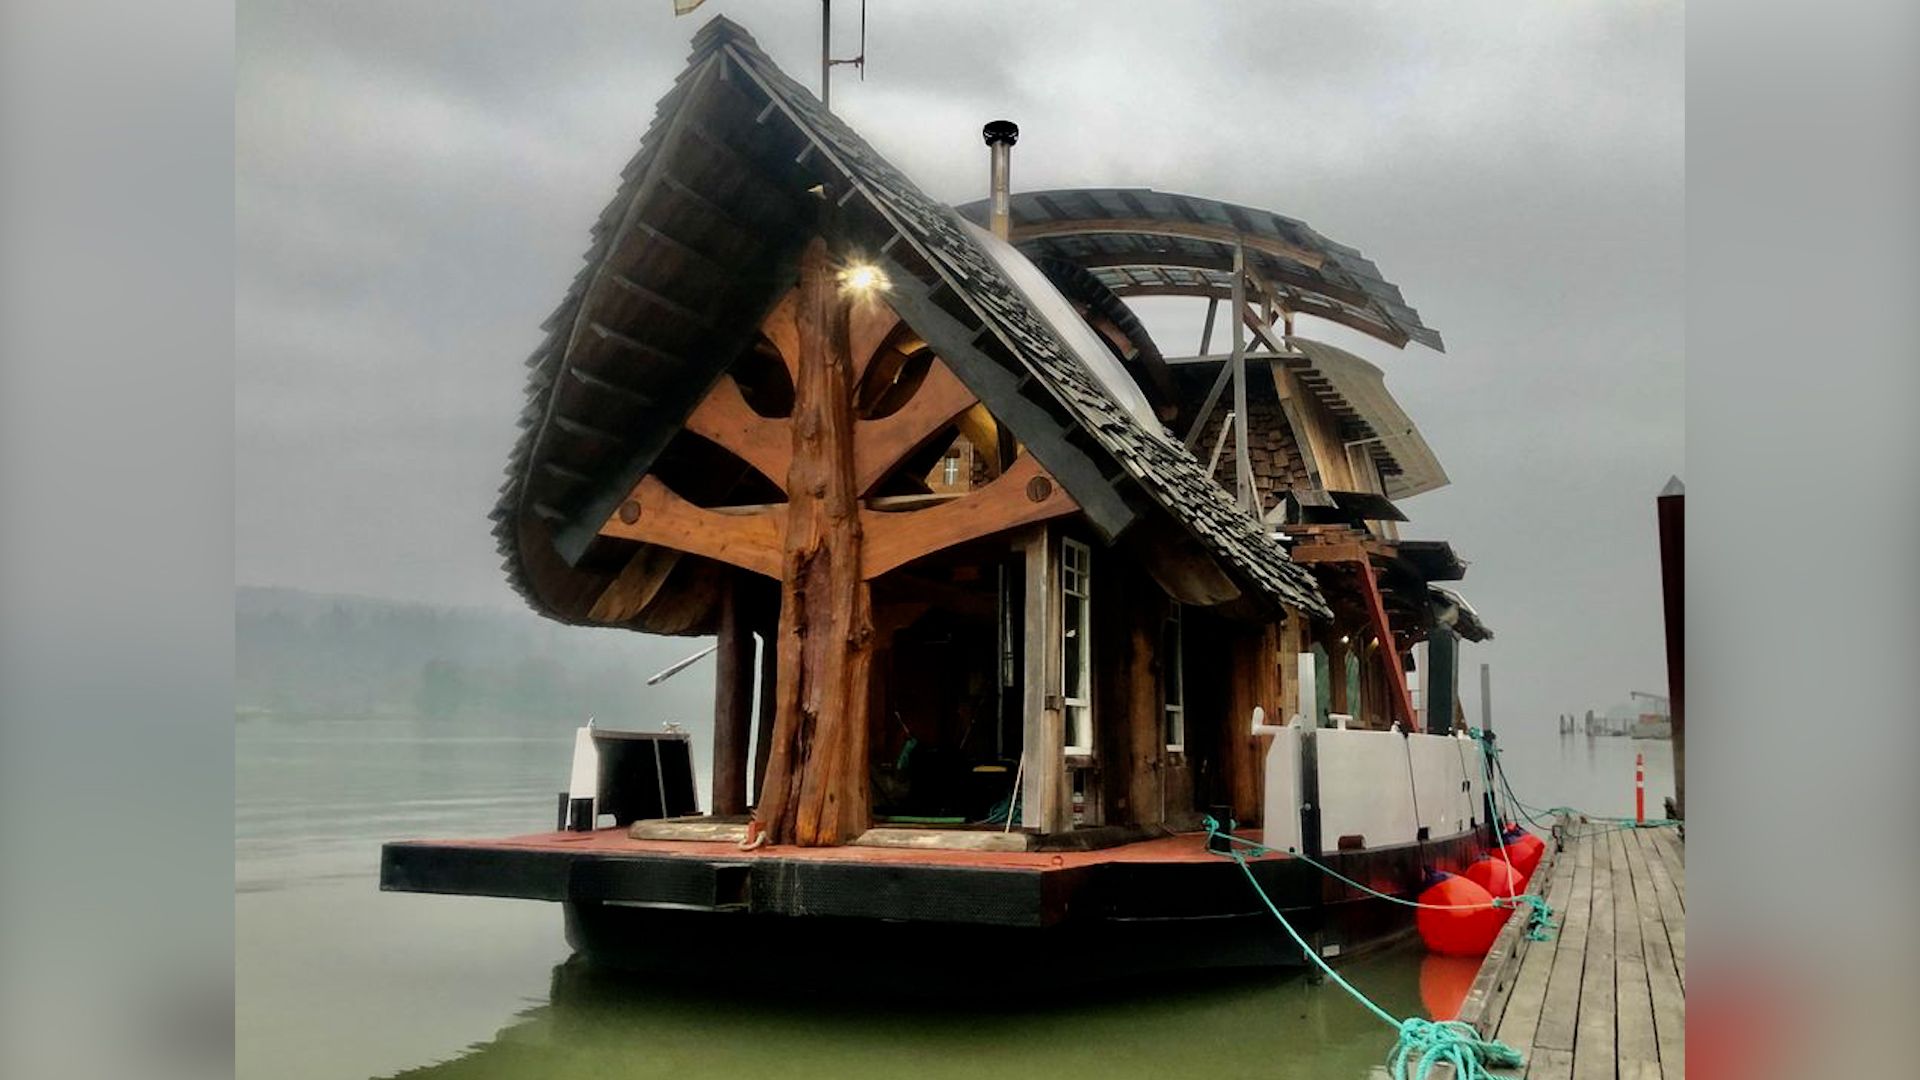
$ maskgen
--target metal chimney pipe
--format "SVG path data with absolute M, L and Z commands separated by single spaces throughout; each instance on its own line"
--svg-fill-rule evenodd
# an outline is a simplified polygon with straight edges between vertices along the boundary
M 1009 238 L 1010 192 L 1010 153 L 1019 136 L 1018 125 L 1006 120 L 996 120 L 986 124 L 983 129 L 983 138 L 991 153 L 990 176 L 990 232 L 1004 240 Z

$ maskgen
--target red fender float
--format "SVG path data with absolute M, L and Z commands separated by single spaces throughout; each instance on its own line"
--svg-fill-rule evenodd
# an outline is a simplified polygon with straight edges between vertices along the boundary
M 1492 897 L 1510 899 L 1526 892 L 1527 879 L 1514 865 L 1497 857 L 1497 848 L 1494 857 L 1479 859 L 1466 872 L 1465 877 L 1487 891 Z
M 1497 844 L 1490 853 L 1496 857 L 1505 857 L 1525 879 L 1530 879 L 1545 853 L 1545 842 L 1529 831 L 1515 827 L 1503 835 L 1504 848 Z
M 1428 950 L 1444 956 L 1473 957 L 1485 956 L 1510 911 L 1492 907 L 1493 897 L 1485 888 L 1464 877 L 1443 872 L 1435 875 L 1417 899 L 1422 906 L 1416 913 L 1416 926 Z

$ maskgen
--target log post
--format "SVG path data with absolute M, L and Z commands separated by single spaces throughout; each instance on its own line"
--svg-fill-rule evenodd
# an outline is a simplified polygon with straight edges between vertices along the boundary
M 1024 551 L 1025 572 L 1023 636 L 1024 720 L 1021 808 L 1021 825 L 1046 833 L 1067 831 L 1071 826 L 1071 795 L 1066 785 L 1062 653 L 1060 574 L 1055 535 L 1044 522 L 1025 533 L 1018 546 Z
M 761 831 L 771 842 L 834 846 L 855 839 L 868 825 L 867 719 L 873 640 L 870 591 L 861 574 L 861 533 L 854 464 L 854 423 L 849 301 L 839 286 L 825 240 L 815 236 L 802 256 L 797 308 L 798 350 L 779 625 L 777 633 L 776 715 L 765 792 L 756 813 Z
M 1283 724 L 1286 717 L 1275 715 L 1281 704 L 1281 681 L 1278 665 L 1283 649 L 1281 628 L 1268 623 L 1260 628 L 1235 634 L 1231 648 L 1232 678 L 1224 746 L 1225 768 L 1229 797 L 1236 820 L 1244 825 L 1260 822 L 1263 806 L 1265 743 L 1252 732 L 1253 710 L 1258 706 L 1266 715 L 1267 724 Z
M 740 815 L 747 810 L 747 761 L 750 736 L 754 674 L 754 646 L 752 634 L 741 610 L 744 600 L 735 572 L 729 573 L 722 588 L 716 659 L 712 777 L 713 793 L 712 812 L 716 815 Z
M 1298 676 L 1298 658 L 1304 647 L 1303 621 L 1305 616 L 1297 611 L 1288 608 L 1281 628 L 1278 654 L 1275 658 L 1276 677 L 1279 681 L 1279 693 L 1278 714 L 1269 718 L 1269 724 L 1284 725 L 1303 712 Z

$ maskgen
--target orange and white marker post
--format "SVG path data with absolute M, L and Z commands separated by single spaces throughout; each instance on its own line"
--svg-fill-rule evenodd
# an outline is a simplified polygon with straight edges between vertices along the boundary
M 1635 780 L 1636 823 L 1642 825 L 1646 822 L 1645 809 L 1644 752 L 1636 753 Z

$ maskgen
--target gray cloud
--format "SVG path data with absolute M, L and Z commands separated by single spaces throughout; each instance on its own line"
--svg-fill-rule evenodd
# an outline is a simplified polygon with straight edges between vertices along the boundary
M 1021 122 L 1016 187 L 1136 184 L 1226 198 L 1291 214 L 1370 254 L 1448 341 L 1449 353 L 1393 350 L 1301 323 L 1376 360 L 1447 466 L 1455 485 L 1408 502 L 1413 535 L 1449 537 L 1475 565 L 1464 587 L 1501 636 L 1475 654 L 1492 662 L 1507 723 L 1605 704 L 1663 682 L 1652 495 L 1683 463 L 1683 36 L 1680 4 L 951 3 L 872 0 L 867 82 L 841 69 L 836 108 L 936 198 L 971 200 L 985 185 L 979 124 L 999 115 Z M 484 522 L 513 433 L 525 357 L 575 269 L 590 226 L 709 13 L 736 18 L 795 76 L 813 81 L 818 10 L 809 4 L 710 0 L 694 18 L 672 19 L 667 2 L 241 4 L 239 22 L 236 182 L 236 567 L 241 581 L 461 603 L 511 605 Z M 1151 303 L 1145 317 L 1171 350 L 1197 337 L 1198 311 Z M 854 49 L 853 3 L 844 3 L 837 54 Z

